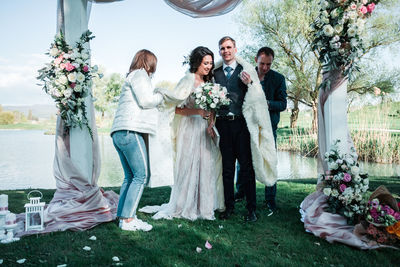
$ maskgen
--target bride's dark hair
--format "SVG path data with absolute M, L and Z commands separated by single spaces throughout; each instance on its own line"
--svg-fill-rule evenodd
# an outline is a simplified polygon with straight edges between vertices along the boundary
M 213 76 L 214 60 L 214 55 L 212 51 L 206 47 L 200 46 L 194 49 L 191 53 L 189 57 L 189 63 L 190 67 L 189 71 L 194 74 L 198 69 L 202 61 L 205 56 L 210 55 L 212 58 L 212 67 L 209 73 L 207 73 L 209 74 L 204 76 L 204 81 L 207 82 L 211 81 Z

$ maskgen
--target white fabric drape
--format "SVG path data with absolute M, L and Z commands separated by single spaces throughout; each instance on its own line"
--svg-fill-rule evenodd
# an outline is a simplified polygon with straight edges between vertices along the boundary
M 184 0 L 186 1 L 178 0 L 164 0 L 167 4 L 176 10 L 186 15 L 196 18 L 215 16 L 223 15 L 233 10 L 238 4 L 242 2 L 242 0 Z

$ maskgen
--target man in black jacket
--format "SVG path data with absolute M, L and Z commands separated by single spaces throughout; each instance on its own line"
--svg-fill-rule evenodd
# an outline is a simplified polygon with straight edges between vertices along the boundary
M 268 47 L 263 47 L 259 49 L 255 58 L 257 65 L 256 69 L 267 100 L 272 128 L 275 142 L 276 143 L 277 134 L 276 133 L 278 124 L 280 120 L 280 113 L 286 109 L 287 105 L 287 98 L 285 78 L 283 75 L 271 69 L 274 58 L 274 51 Z M 276 209 L 276 184 L 273 186 L 265 186 L 265 200 L 270 216 Z M 243 200 L 244 195 L 241 186 L 242 183 L 239 174 L 236 185 L 237 191 L 235 195 L 235 201 Z

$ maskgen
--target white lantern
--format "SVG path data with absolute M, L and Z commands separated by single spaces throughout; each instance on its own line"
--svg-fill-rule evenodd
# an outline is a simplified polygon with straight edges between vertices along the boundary
M 25 231 L 35 230 L 42 231 L 44 228 L 44 210 L 45 202 L 40 202 L 40 200 L 43 196 L 41 192 L 37 190 L 32 190 L 34 191 L 29 192 L 27 197 L 30 202 L 30 203 L 25 204 L 25 212 L 26 216 L 25 225 Z M 35 193 L 35 192 L 40 194 L 40 197 L 30 197 L 31 193 Z

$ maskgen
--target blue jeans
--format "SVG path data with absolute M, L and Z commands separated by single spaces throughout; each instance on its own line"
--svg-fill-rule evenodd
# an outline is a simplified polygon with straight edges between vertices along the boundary
M 135 217 L 138 204 L 142 195 L 144 187 L 146 184 L 150 175 L 148 165 L 148 159 L 147 152 L 143 136 L 143 134 L 134 131 L 120 130 L 122 131 L 117 131 L 112 134 L 113 143 L 119 155 L 124 172 L 125 177 L 120 190 L 120 195 L 117 212 L 117 217 L 129 218 Z

